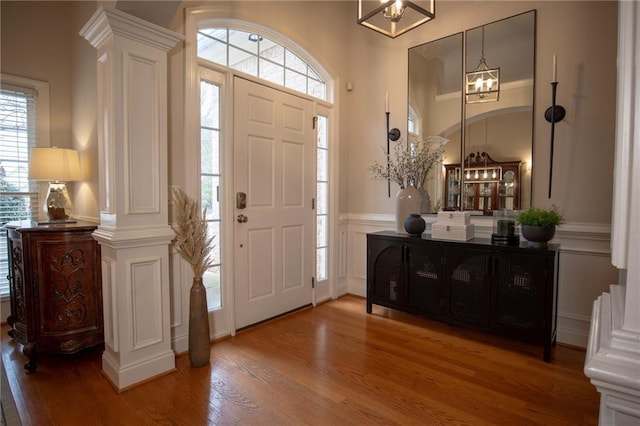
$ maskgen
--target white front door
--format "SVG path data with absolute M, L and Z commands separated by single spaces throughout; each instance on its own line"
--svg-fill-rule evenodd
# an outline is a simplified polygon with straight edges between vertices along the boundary
M 234 81 L 234 131 L 235 235 L 234 261 L 235 265 L 235 317 L 237 329 L 256 323 L 311 303 L 314 247 L 314 213 L 312 206 L 315 184 L 315 151 L 312 102 L 296 96 L 236 77 Z M 246 195 L 246 206 L 242 207 L 242 193 Z

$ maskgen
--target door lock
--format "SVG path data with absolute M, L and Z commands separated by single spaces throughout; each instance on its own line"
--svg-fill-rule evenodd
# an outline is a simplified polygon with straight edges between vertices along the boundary
M 243 214 L 239 214 L 237 217 L 237 222 L 240 223 L 246 223 L 248 221 L 248 217 Z
M 247 198 L 246 193 L 242 192 L 237 192 L 236 195 L 236 208 L 239 209 L 244 209 L 246 208 L 246 204 Z

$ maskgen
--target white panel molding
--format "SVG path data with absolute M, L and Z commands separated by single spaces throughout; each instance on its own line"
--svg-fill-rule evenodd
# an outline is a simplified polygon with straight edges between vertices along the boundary
M 115 264 L 111 258 L 109 258 L 102 252 L 101 262 L 103 309 L 104 320 L 103 321 L 104 327 L 105 345 L 111 347 L 114 351 L 118 352 L 118 331 L 117 316 L 114 310 L 117 298 L 117 287 L 114 282 L 115 270 Z
M 171 303 L 171 325 L 174 330 L 177 328 L 182 326 L 186 321 L 183 317 L 183 300 L 182 287 L 181 283 L 184 282 L 182 275 L 182 268 L 183 264 L 181 255 L 172 247 L 169 255 L 170 259 L 171 289 L 170 293 Z
M 162 271 L 162 257 L 152 257 L 150 258 L 140 258 L 127 262 L 130 271 L 128 287 L 131 292 L 129 296 L 132 322 L 131 347 L 132 351 L 143 349 L 162 342 L 164 337 L 162 329 L 163 321 L 162 291 L 160 287 Z
M 587 223 L 568 223 L 557 228 L 555 238 L 550 242 L 560 244 L 560 250 L 585 253 L 610 254 L 610 242 L 611 228 L 609 224 Z M 388 214 L 349 214 L 342 217 L 350 229 L 354 226 L 363 227 L 368 230 L 364 233 L 395 229 L 395 216 Z M 479 217 L 472 217 L 471 221 L 474 225 L 476 238 L 490 238 L 493 231 L 493 219 L 489 217 Z M 434 215 L 423 215 L 427 225 L 425 233 L 430 233 L 430 226 L 438 218 Z
M 170 253 L 170 278 L 171 285 L 170 289 L 171 309 L 171 331 L 172 347 L 176 354 L 181 354 L 188 351 L 188 325 L 189 293 L 190 289 L 187 283 L 192 283 L 193 277 L 189 265 L 172 246 Z M 213 328 L 210 323 L 210 331 L 213 332 Z
M 348 265 L 347 248 L 347 240 L 348 232 L 346 228 L 341 227 L 339 231 L 339 260 L 338 275 L 338 279 L 342 280 L 347 278 Z
M 158 119 L 164 112 L 158 100 L 161 96 L 159 85 L 166 80 L 166 70 L 162 71 L 162 64 L 156 58 L 144 56 L 137 54 L 126 54 L 123 59 L 123 85 L 124 91 L 128 96 L 124 104 L 123 115 L 123 127 L 127 129 L 123 143 L 124 162 L 128 171 L 124 176 L 125 203 L 124 210 L 125 214 L 161 213 L 159 196 L 160 192 L 160 147 L 161 143 L 159 139 L 161 132 L 160 124 Z

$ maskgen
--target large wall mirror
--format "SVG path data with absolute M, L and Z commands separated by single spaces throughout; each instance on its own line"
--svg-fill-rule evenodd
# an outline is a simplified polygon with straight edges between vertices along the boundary
M 492 215 L 494 210 L 517 210 L 527 208 L 531 202 L 531 167 L 533 132 L 533 110 L 535 55 L 535 11 L 531 11 L 410 48 L 408 54 L 408 133 L 410 137 L 425 140 L 430 136 L 440 136 L 449 140 L 444 146 L 442 167 L 433 170 L 424 184 L 431 201 L 425 214 L 443 210 L 466 210 L 475 215 Z M 477 70 L 482 57 L 489 69 L 499 69 L 498 80 L 487 83 L 492 89 L 499 88 L 499 93 L 466 95 L 467 74 Z

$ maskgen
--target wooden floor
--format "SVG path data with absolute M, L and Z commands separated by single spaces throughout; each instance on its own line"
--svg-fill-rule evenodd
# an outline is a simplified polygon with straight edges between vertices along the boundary
M 117 395 L 102 375 L 100 353 L 94 349 L 74 356 L 41 355 L 37 373 L 27 375 L 23 369 L 24 359 L 20 346 L 6 335 L 7 325 L 2 327 L 2 358 L 23 425 L 195 425 L 216 424 L 272 425 L 469 424 L 525 425 L 530 424 L 559 425 L 597 424 L 599 396 L 583 373 L 584 351 L 559 345 L 553 350 L 553 363 L 543 363 L 541 348 L 464 330 L 375 306 L 372 316 L 365 314 L 365 299 L 347 295 L 340 299 L 260 325 L 212 345 L 210 366 L 192 370 L 186 355 L 176 358 L 177 371 Z

